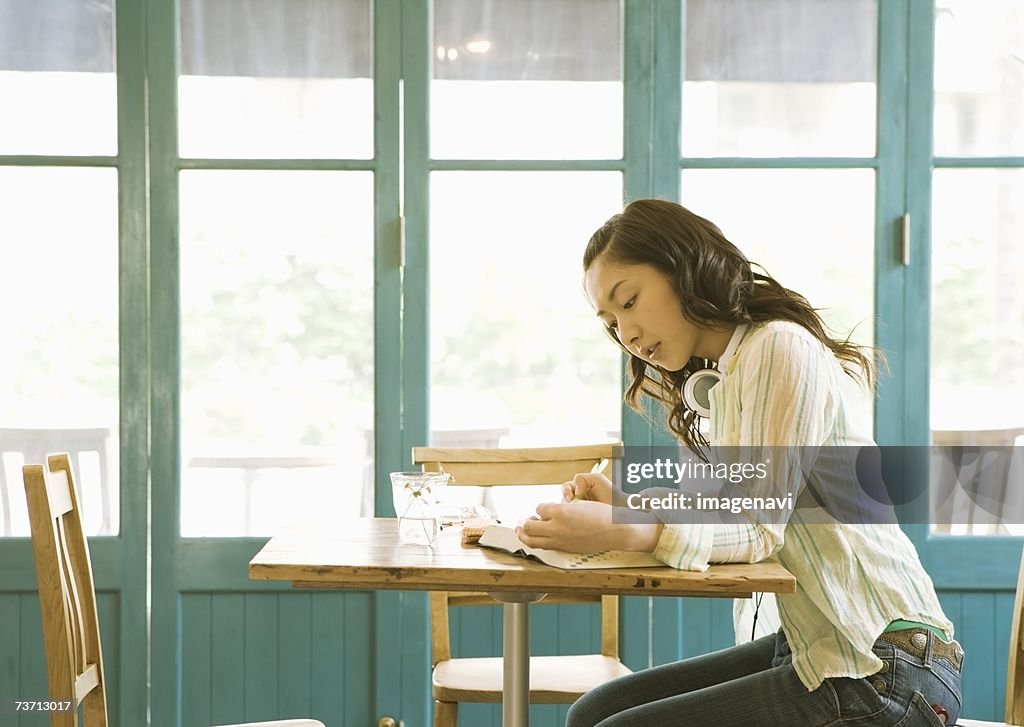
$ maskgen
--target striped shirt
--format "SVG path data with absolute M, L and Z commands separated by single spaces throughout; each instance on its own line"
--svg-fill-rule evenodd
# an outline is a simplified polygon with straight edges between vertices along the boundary
M 793 668 L 808 690 L 816 689 L 826 677 L 863 677 L 877 672 L 883 665 L 871 646 L 887 624 L 899 618 L 934 625 L 952 640 L 954 627 L 941 610 L 932 582 L 920 562 L 915 548 L 897 524 L 854 524 L 814 521 L 817 510 L 797 508 L 786 522 L 777 524 L 748 521 L 725 524 L 666 524 L 653 554 L 665 563 L 681 569 L 705 570 L 710 562 L 757 562 L 772 556 L 797 578 L 796 592 L 777 596 L 780 620 L 793 654 Z M 711 391 L 711 446 L 783 446 L 787 448 L 864 446 L 873 445 L 864 391 L 847 375 L 831 351 L 800 325 L 781 321 L 737 327 L 718 366 L 725 376 Z M 768 475 L 772 480 L 793 483 L 786 488 L 796 496 L 802 481 L 797 461 L 775 456 Z

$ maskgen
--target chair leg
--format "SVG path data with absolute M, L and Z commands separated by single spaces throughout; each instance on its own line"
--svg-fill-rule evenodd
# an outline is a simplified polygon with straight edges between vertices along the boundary
M 457 727 L 458 707 L 458 703 L 434 701 L 434 727 Z

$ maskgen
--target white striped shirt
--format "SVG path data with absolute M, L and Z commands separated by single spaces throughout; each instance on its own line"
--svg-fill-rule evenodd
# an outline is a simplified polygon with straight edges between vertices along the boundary
M 787 523 L 666 524 L 654 553 L 664 563 L 681 569 L 704 570 L 710 562 L 757 562 L 773 556 L 797 579 L 796 593 L 777 596 L 781 625 L 792 649 L 794 669 L 808 690 L 816 689 L 827 677 L 861 677 L 876 673 L 883 663 L 872 653 L 872 644 L 890 621 L 904 619 L 936 626 L 951 640 L 954 628 L 942 611 L 931 580 L 923 568 L 913 545 L 897 524 L 856 524 L 811 522 L 819 511 L 795 509 Z M 718 365 L 725 377 L 711 390 L 711 446 L 777 446 L 786 448 L 864 446 L 873 444 L 863 391 L 846 373 L 831 351 L 800 325 L 782 321 L 738 327 Z M 782 488 L 796 493 L 803 486 L 795 458 L 775 457 L 769 474 L 774 481 L 793 483 Z

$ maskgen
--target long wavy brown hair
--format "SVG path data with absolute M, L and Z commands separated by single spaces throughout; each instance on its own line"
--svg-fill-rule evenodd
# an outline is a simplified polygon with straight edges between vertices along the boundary
M 598 257 L 616 264 L 649 264 L 668 278 L 678 296 L 683 316 L 694 325 L 720 330 L 736 324 L 783 320 L 801 325 L 831 351 L 851 377 L 873 390 L 878 376 L 872 356 L 882 359 L 879 351 L 830 336 L 820 315 L 802 295 L 781 285 L 759 265 L 750 262 L 716 225 L 678 204 L 656 199 L 641 199 L 628 204 L 622 212 L 613 216 L 590 238 L 583 257 L 584 274 Z M 671 371 L 647 363 L 624 347 L 613 330 L 607 329 L 608 336 L 629 356 L 630 381 L 624 396 L 627 405 L 646 416 L 641 397 L 646 394 L 667 410 L 667 425 L 683 444 L 703 458 L 709 444 L 699 429 L 700 417 L 683 402 L 681 392 L 688 375 L 715 363 L 695 356 L 680 371 Z M 755 264 L 764 274 L 752 270 Z

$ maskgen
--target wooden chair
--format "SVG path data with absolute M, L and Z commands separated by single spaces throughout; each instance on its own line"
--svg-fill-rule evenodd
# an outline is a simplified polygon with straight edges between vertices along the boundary
M 1024 659 L 1021 652 L 1024 651 L 1024 555 L 1022 555 L 1021 566 L 1019 574 L 1012 616 L 1007 671 L 1005 711 L 1004 722 L 983 721 L 960 718 L 957 723 L 962 727 L 1024 727 Z
M 40 599 L 48 682 L 49 699 L 55 701 L 72 701 L 73 710 L 51 713 L 51 727 L 77 727 L 80 705 L 86 727 L 107 727 L 108 721 L 104 674 L 94 586 L 88 543 L 84 535 L 74 480 L 68 454 L 47 456 L 47 465 L 25 465 L 23 474 Z M 239 727 L 325 727 L 317 720 L 286 720 L 273 722 L 251 723 Z
M 572 479 L 576 473 L 591 471 L 604 460 L 611 461 L 618 444 L 601 444 L 574 447 L 503 449 L 413 448 L 413 462 L 429 472 L 443 471 L 453 476 L 449 486 L 482 486 L 558 484 Z M 435 702 L 434 727 L 456 727 L 459 703 L 500 703 L 502 699 L 503 667 L 501 658 L 451 658 L 448 606 L 499 605 L 484 593 L 431 592 L 430 597 L 432 673 L 432 691 Z M 530 657 L 530 702 L 538 704 L 570 704 L 587 691 L 609 680 L 632 672 L 618 658 L 618 596 L 573 597 L 550 594 L 540 604 L 601 603 L 601 653 L 594 655 L 536 656 Z

